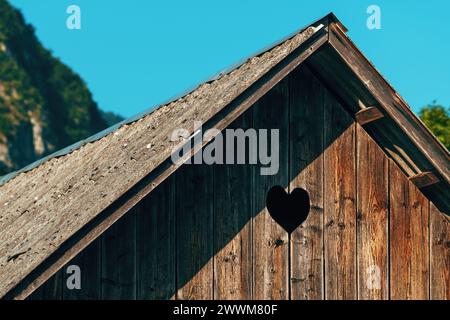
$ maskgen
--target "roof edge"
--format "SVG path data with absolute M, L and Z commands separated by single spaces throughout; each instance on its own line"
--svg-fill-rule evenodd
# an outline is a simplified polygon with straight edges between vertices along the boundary
M 328 21 L 339 21 L 335 15 L 331 12 L 325 16 L 316 20 L 316 21 L 291 33 L 279 40 L 257 51 L 253 54 L 233 64 L 221 71 L 209 77 L 205 80 L 160 103 L 149 108 L 116 124 L 109 127 L 87 138 L 74 143 L 66 147 L 56 151 L 44 157 L 39 159 L 24 167 L 0 177 L 0 187 L 12 180 L 19 175 L 33 170 L 48 161 L 70 154 L 85 145 L 99 140 L 113 133 L 123 127 L 123 126 L 131 124 L 151 114 L 158 109 L 164 106 L 181 99 L 193 92 L 200 86 L 205 83 L 210 83 L 221 78 L 226 75 L 237 69 L 251 59 L 259 56 L 281 44 L 306 30 L 307 28 L 317 26 L 317 31 L 321 28 L 320 25 L 328 26 Z

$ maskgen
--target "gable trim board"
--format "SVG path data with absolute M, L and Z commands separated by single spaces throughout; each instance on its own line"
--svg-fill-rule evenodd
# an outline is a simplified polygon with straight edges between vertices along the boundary
M 331 26 L 330 31 L 330 43 L 333 47 L 349 65 L 354 73 L 359 77 L 361 81 L 374 96 L 378 102 L 392 119 L 397 123 L 399 127 L 409 134 L 412 142 L 416 145 L 433 165 L 440 175 L 448 182 L 450 181 L 449 153 L 439 140 L 437 140 L 427 127 L 414 114 L 407 104 L 356 47 L 354 43 L 338 28 Z M 439 148 L 443 153 L 444 157 L 439 156 Z
M 178 143 L 168 143 L 167 138 L 173 128 L 183 127 L 192 130 L 193 120 L 202 120 L 205 129 L 215 127 L 222 130 L 238 117 L 300 64 L 305 62 L 320 74 L 324 83 L 336 90 L 336 80 L 329 76 L 330 70 L 320 70 L 329 57 L 329 49 L 340 57 L 339 63 L 351 71 L 352 83 L 359 86 L 355 96 L 362 92 L 359 104 L 352 103 L 351 98 L 338 94 L 353 116 L 364 108 L 376 105 L 383 116 L 367 125 L 367 129 L 394 159 L 396 150 L 386 150 L 382 142 L 387 138 L 378 136 L 377 126 L 381 123 L 403 138 L 404 144 L 412 143 L 418 151 L 411 154 L 409 162 L 395 161 L 407 174 L 414 166 L 414 175 L 420 174 L 423 167 L 428 172 L 433 172 L 439 181 L 438 185 L 449 186 L 448 163 L 449 155 L 446 149 L 434 138 L 403 101 L 355 47 L 350 45 L 343 26 L 332 13 L 277 46 L 249 60 L 235 69 L 210 82 L 206 83 L 187 95 L 162 107 L 132 123 L 125 124 L 101 139 L 82 146 L 58 158 L 50 159 L 28 172 L 22 173 L 0 187 L 0 203 L 7 212 L 0 217 L 0 228 L 5 231 L 0 236 L 0 296 L 9 299 L 23 299 L 29 295 L 139 202 L 179 167 L 181 163 L 173 164 L 170 159 L 170 150 Z M 445 206 L 446 200 L 440 200 L 442 191 L 432 192 L 429 197 L 434 197 Z M 112 177 L 116 177 L 115 190 L 108 190 Z M 204 141 L 194 149 L 201 149 L 209 141 Z M 117 177 L 122 177 L 118 184 Z M 113 155 L 105 158 L 108 153 Z

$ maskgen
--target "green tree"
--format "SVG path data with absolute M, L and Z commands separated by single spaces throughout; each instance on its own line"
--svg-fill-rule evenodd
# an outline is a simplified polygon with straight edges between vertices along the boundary
M 424 107 L 420 110 L 419 115 L 422 120 L 425 124 L 444 145 L 448 149 L 450 150 L 450 107 L 446 108 L 443 106 L 436 103 L 436 101 L 432 101 L 434 102 Z

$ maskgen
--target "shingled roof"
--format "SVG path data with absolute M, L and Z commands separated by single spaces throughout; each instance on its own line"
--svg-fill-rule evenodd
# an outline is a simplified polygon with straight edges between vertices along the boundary
M 137 116 L 2 179 L 0 189 L 0 297 L 24 298 L 128 211 L 135 204 L 178 168 L 179 164 L 169 162 L 171 151 L 180 142 L 173 142 L 168 138 L 175 128 L 193 129 L 195 121 L 201 121 L 207 127 L 224 128 L 301 63 L 307 63 L 323 77 L 323 81 L 332 88 L 339 85 L 336 77 L 341 73 L 349 76 L 342 98 L 354 114 L 376 106 L 386 119 L 384 125 L 397 134 L 407 147 L 403 148 L 409 158 L 406 162 L 392 146 L 401 145 L 373 129 L 375 138 L 411 178 L 430 173 L 448 190 L 449 182 L 449 153 L 414 115 L 407 105 L 344 35 L 346 30 L 334 15 L 330 14 L 275 45 L 199 86 L 194 90 L 149 112 Z M 364 66 L 352 71 L 352 62 L 346 61 L 345 50 Z M 346 48 L 342 49 L 329 38 L 332 33 L 343 38 Z M 443 199 L 439 192 L 430 188 L 430 196 L 435 195 L 446 211 L 447 198 Z M 395 104 L 388 102 L 391 95 L 396 97 Z M 329 63 L 330 68 L 323 66 Z

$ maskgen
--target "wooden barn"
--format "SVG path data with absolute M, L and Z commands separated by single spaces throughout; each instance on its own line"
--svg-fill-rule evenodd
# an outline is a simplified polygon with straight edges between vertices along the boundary
M 183 96 L 127 121 L 2 179 L 0 190 L 0 297 L 6 299 L 450 299 L 450 178 L 449 153 L 414 114 L 408 105 L 377 71 L 346 35 L 346 29 L 334 15 L 330 14 L 235 67 L 222 73 Z M 180 142 L 168 138 L 180 127 L 188 130 L 189 155 L 197 154 L 214 142 L 218 134 L 226 129 L 279 129 L 279 167 L 275 175 L 261 175 L 262 164 L 190 164 L 172 161 L 171 155 Z M 280 194 L 273 212 L 269 207 L 268 192 L 279 185 L 289 193 L 300 190 L 307 203 L 296 202 L 293 195 Z M 201 121 L 204 130 L 216 128 L 217 134 L 195 142 L 194 121 Z M 78 271 L 81 284 L 79 288 L 68 287 L 69 278 Z

